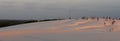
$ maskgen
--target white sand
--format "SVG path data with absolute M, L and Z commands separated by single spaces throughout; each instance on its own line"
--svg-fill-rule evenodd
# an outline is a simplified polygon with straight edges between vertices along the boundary
M 101 19 L 100 21 L 92 20 L 84 20 L 78 19 L 80 20 L 72 19 L 71 20 L 69 19 L 65 20 L 52 21 L 46 22 L 40 22 L 25 24 L 13 26 L 8 27 L 4 28 L 0 28 L 0 41 L 120 41 L 120 32 L 119 34 L 120 28 L 120 22 L 118 19 L 117 22 L 113 25 L 111 25 L 109 21 L 105 23 L 107 23 L 107 24 L 105 27 L 103 23 L 104 21 Z

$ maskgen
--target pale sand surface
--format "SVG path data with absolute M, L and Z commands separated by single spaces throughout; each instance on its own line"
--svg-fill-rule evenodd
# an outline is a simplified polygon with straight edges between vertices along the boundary
M 104 24 L 104 20 L 102 19 L 100 19 L 100 21 L 93 20 L 89 20 L 73 19 L 67 19 L 65 20 L 52 21 L 46 22 L 40 22 L 25 24 L 13 26 L 2 28 L 0 28 L 0 41 L 120 41 L 120 21 L 118 20 L 115 21 L 117 22 L 113 25 L 110 24 L 110 21 L 105 22 L 108 24 L 104 25 L 103 22 Z

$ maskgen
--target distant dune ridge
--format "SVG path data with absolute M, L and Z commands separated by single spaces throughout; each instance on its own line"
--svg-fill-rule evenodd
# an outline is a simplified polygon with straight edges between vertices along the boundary
M 7 27 L 5 28 L 1 28 L 0 31 L 0 39 L 3 41 L 120 41 L 119 39 L 120 37 L 120 20 L 113 19 L 111 20 L 107 20 L 102 18 L 96 19 L 98 18 L 93 19 L 95 18 L 89 19 L 83 18 L 81 19 L 70 19 L 60 20 L 54 21 L 42 22 L 38 22 L 26 24 L 19 25 Z

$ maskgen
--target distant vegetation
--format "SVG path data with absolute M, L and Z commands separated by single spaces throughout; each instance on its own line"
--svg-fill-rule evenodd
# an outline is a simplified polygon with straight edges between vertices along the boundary
M 38 20 L 0 20 L 0 28 L 9 26 L 21 24 L 30 23 L 34 22 L 38 22 Z M 62 19 L 46 19 L 44 20 L 39 20 L 39 22 L 49 21 L 60 20 Z
M 14 25 L 22 24 L 27 23 L 36 22 L 36 20 L 0 20 L 0 27 L 4 27 Z

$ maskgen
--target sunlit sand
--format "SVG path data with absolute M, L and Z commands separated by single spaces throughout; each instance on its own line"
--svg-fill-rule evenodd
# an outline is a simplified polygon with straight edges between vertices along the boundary
M 25 24 L 13 26 L 2 28 L 0 30 L 0 41 L 120 41 L 119 38 L 120 38 L 119 34 L 120 36 L 120 21 L 118 20 L 115 21 L 117 22 L 113 25 L 112 26 L 108 20 L 106 23 L 106 25 L 104 25 L 104 21 L 105 20 L 101 19 L 98 21 L 94 20 L 90 20 L 74 19 L 67 19 L 65 20 L 50 21 L 46 22 L 40 22 Z

